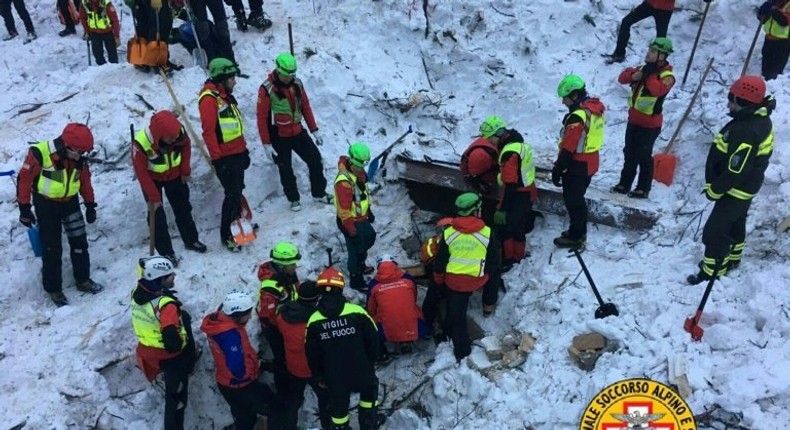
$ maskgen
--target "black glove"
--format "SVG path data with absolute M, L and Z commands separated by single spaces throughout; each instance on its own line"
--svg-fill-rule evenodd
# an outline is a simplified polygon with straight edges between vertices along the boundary
M 36 219 L 31 210 L 31 204 L 20 204 L 19 207 L 20 212 L 19 221 L 25 226 L 29 228 L 36 223 Z
M 552 182 L 555 186 L 560 187 L 562 186 L 562 181 L 561 174 L 560 170 L 556 167 L 552 169 L 552 179 L 551 177 Z
M 763 23 L 767 20 L 770 15 L 773 8 L 773 4 L 769 1 L 764 2 L 758 10 L 757 15 L 758 20 Z
M 641 70 L 643 74 L 643 80 L 648 76 L 653 73 L 657 71 L 658 67 L 656 63 L 646 63 L 642 68 Z
M 94 201 L 94 203 L 85 203 L 86 209 L 85 213 L 86 221 L 90 224 L 94 223 L 95 222 L 97 217 L 96 210 L 97 205 Z
M 368 212 L 368 221 L 371 225 L 372 224 L 375 222 L 375 216 L 372 212 Z
M 251 163 L 250 155 L 249 154 L 249 150 L 245 150 L 243 154 L 242 165 L 242 169 L 244 170 L 248 169 Z
M 709 3 L 713 0 L 702 0 L 706 3 Z

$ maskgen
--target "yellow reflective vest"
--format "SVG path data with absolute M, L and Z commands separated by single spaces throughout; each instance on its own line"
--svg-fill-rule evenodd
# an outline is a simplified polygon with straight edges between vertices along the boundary
M 297 88 L 295 91 L 297 96 L 295 105 L 292 107 L 288 99 L 279 97 L 274 90 L 274 84 L 268 80 L 262 84 L 269 96 L 271 104 L 271 114 L 270 123 L 278 126 L 282 126 L 294 124 L 301 124 L 302 119 L 301 102 L 300 94 L 304 92 L 302 83 L 299 78 L 295 78 L 293 83 Z
M 533 162 L 532 149 L 528 144 L 520 142 L 514 142 L 505 145 L 500 152 L 499 158 L 498 162 L 500 166 L 500 170 L 506 154 L 510 152 L 518 154 L 520 160 L 519 173 L 521 181 L 524 187 L 528 187 L 534 183 L 535 175 L 535 167 Z M 500 171 L 497 176 L 498 185 L 503 186 L 502 175 Z
M 146 155 L 148 159 L 147 169 L 152 172 L 157 173 L 165 173 L 172 169 L 180 166 L 181 162 L 181 155 L 180 151 L 173 151 L 163 154 L 159 154 L 153 150 L 152 136 L 149 128 L 146 128 L 138 132 L 135 136 L 135 140 L 139 145 Z
M 579 140 L 575 153 L 584 154 L 588 154 L 598 152 L 601 150 L 604 140 L 605 120 L 603 116 L 593 114 L 587 109 L 577 109 L 571 113 L 577 116 L 584 122 L 584 128 Z M 558 142 L 558 147 L 561 147 L 565 131 L 565 127 L 563 127 L 561 136 Z
M 786 39 L 790 38 L 790 25 L 782 25 L 777 22 L 773 17 L 769 15 L 768 20 L 762 25 L 766 35 L 772 38 L 777 39 Z M 786 14 L 790 13 L 790 3 L 788 3 L 779 10 Z
M 112 27 L 112 22 L 106 12 L 107 7 L 110 3 L 110 0 L 103 0 L 100 5 L 97 12 L 93 11 L 90 4 L 90 0 L 83 0 L 82 4 L 86 13 L 88 26 L 90 30 L 106 30 Z
M 160 323 L 160 309 L 172 302 L 176 302 L 172 297 L 160 296 L 145 304 L 139 305 L 133 299 L 131 304 L 132 314 L 132 323 L 135 334 L 142 345 L 161 349 L 165 349 Z M 187 337 L 186 328 L 181 323 L 179 332 L 184 347 L 187 343 Z
M 446 273 L 459 275 L 464 275 L 479 278 L 484 276 L 488 244 L 489 244 L 491 231 L 490 227 L 485 226 L 479 231 L 472 233 L 463 233 L 450 226 L 444 231 L 443 236 L 444 240 L 448 247 L 449 255 L 449 259 L 446 268 Z
M 628 99 L 628 106 L 646 115 L 653 115 L 661 113 L 665 96 L 657 97 L 649 94 L 646 89 L 643 82 L 638 85 L 635 85 Z M 662 70 L 658 76 L 659 80 L 662 80 L 667 77 L 674 77 L 672 70 Z M 639 67 L 638 71 L 642 71 L 643 67 Z
M 242 116 L 236 105 L 227 104 L 225 100 L 220 97 L 219 93 L 209 89 L 205 89 L 199 96 L 198 101 L 202 100 L 203 97 L 208 96 L 214 97 L 217 103 L 219 127 L 221 131 L 222 143 L 227 143 L 243 136 L 243 121 Z
M 341 170 L 336 177 L 334 183 L 335 185 L 341 182 L 349 182 L 353 193 L 353 197 L 350 216 L 354 218 L 361 217 L 366 217 L 369 211 L 370 203 L 368 187 L 368 183 L 364 183 L 363 190 L 360 190 L 357 176 L 347 170 Z M 337 189 L 335 186 L 335 194 L 334 203 L 337 215 L 340 215 L 339 199 L 337 195 Z
M 69 169 L 57 169 L 52 162 L 51 155 L 57 152 L 52 141 L 41 141 L 31 145 L 40 152 L 42 160 L 42 170 L 35 183 L 35 191 L 45 197 L 54 199 L 71 197 L 76 195 L 79 191 L 81 186 L 80 177 L 80 169 L 76 168 L 69 173 Z

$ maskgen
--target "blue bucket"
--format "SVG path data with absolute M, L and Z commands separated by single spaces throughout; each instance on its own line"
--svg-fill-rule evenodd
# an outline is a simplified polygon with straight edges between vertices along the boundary
M 41 257 L 43 253 L 43 246 L 41 240 L 39 231 L 38 226 L 33 226 L 28 229 L 28 236 L 32 250 L 33 250 L 35 257 Z

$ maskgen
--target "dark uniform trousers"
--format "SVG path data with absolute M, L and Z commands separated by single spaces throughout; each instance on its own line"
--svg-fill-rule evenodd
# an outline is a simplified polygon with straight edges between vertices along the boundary
M 218 57 L 223 57 L 235 62 L 235 57 L 229 31 L 225 9 L 225 3 L 221 0 L 193 0 L 190 4 L 196 20 L 195 29 L 200 42 L 201 46 L 206 52 L 209 61 Z M 208 16 L 209 11 L 213 19 L 213 33 Z
M 522 260 L 525 256 L 526 250 L 526 235 L 531 231 L 534 224 L 534 217 L 532 213 L 531 192 L 515 192 L 513 198 L 513 202 L 506 211 L 506 222 L 504 226 L 497 228 L 499 237 L 503 247 L 503 251 L 504 259 L 511 263 L 515 263 Z
M 630 190 L 636 175 L 637 168 L 639 168 L 639 174 L 636 189 L 648 192 L 651 190 L 653 177 L 653 161 L 652 157 L 654 144 L 660 133 L 661 128 L 645 128 L 630 124 L 628 123 L 625 136 L 624 157 L 624 164 L 621 174 L 619 184 Z
M 569 223 L 568 238 L 575 241 L 582 239 L 586 240 L 587 229 L 588 211 L 585 195 L 587 189 L 591 182 L 591 176 L 574 175 L 566 172 L 562 177 L 562 190 L 565 206 L 569 216 Z
M 220 227 L 220 235 L 223 242 L 233 239 L 230 229 L 230 223 L 240 217 L 242 192 L 245 187 L 244 182 L 244 171 L 249 167 L 250 163 L 249 153 L 245 152 L 240 154 L 236 154 L 213 161 L 217 176 L 224 190 L 224 198 L 222 207 Z
M 273 429 L 277 429 L 281 428 L 280 418 L 277 415 L 277 408 L 281 406 L 280 402 L 269 387 L 257 380 L 241 388 L 232 388 L 219 385 L 219 391 L 230 407 L 232 415 L 234 419 L 235 430 L 253 430 L 258 420 L 258 415 L 267 415 L 269 428 Z
M 308 168 L 311 191 L 312 197 L 322 197 L 326 195 L 326 188 L 327 182 L 324 175 L 321 154 L 305 129 L 299 135 L 291 137 L 278 137 L 275 130 L 272 136 L 272 144 L 276 154 L 276 161 L 282 186 L 288 201 L 300 201 L 300 195 L 297 186 L 292 164 L 292 151 L 306 163 Z
M 778 75 L 782 74 L 790 56 L 790 39 L 778 40 L 765 38 L 762 50 L 762 75 L 767 80 L 777 79 Z
M 344 236 L 348 255 L 347 267 L 349 272 L 350 280 L 350 286 L 357 289 L 365 287 L 365 282 L 363 276 L 366 260 L 368 256 L 368 250 L 374 245 L 376 238 L 376 232 L 369 221 L 361 221 L 356 223 L 356 236 L 349 236 L 338 219 L 338 224 Z
M 198 239 L 198 233 L 192 215 L 192 207 L 190 201 L 190 191 L 188 185 L 183 182 L 180 177 L 169 181 L 154 181 L 157 188 L 162 196 L 166 196 L 175 216 L 176 224 L 184 244 L 189 246 L 195 243 Z M 167 220 L 164 207 L 160 206 L 156 211 L 155 216 L 155 244 L 157 252 L 161 255 L 170 255 L 174 254 L 172 243 L 168 230 Z
M 453 343 L 455 358 L 459 360 L 467 356 L 471 353 L 471 341 L 466 320 L 469 302 L 472 292 L 460 292 L 447 288 L 447 314 L 443 329 Z M 501 279 L 498 273 L 494 274 L 489 274 L 489 281 L 484 285 L 482 297 L 483 305 L 492 305 L 496 304 L 498 296 L 498 291 Z
M 716 260 L 721 260 L 722 266 L 719 271 L 720 276 L 726 273 L 727 264 L 733 262 L 740 261 L 745 242 L 747 214 L 751 204 L 751 200 L 741 200 L 725 194 L 716 202 L 703 230 L 702 241 L 705 246 L 704 259 L 701 265 L 706 274 L 712 275 L 714 271 Z
M 197 360 L 195 343 L 191 327 L 191 316 L 186 312 L 181 310 L 181 318 L 187 333 L 187 343 L 182 352 L 177 356 L 160 362 L 160 367 L 163 372 L 165 388 L 165 407 L 164 430 L 183 430 L 185 411 L 188 400 L 188 388 L 189 376 L 193 371 Z
M 0 0 L 0 15 L 2 15 L 8 34 L 17 33 L 16 25 L 12 14 L 11 7 L 12 3 L 24 25 L 27 32 L 32 34 L 34 31 L 34 27 L 29 14 L 25 6 L 25 0 Z
M 277 393 L 282 398 L 284 398 L 285 404 L 285 408 L 283 414 L 283 430 L 298 430 L 298 413 L 304 402 L 304 392 L 307 385 L 310 385 L 318 400 L 319 416 L 322 429 L 331 429 L 331 420 L 328 408 L 329 398 L 329 393 L 327 389 L 319 386 L 317 382 L 309 378 L 300 378 L 289 373 L 287 374 L 287 387 L 284 393 Z
M 91 32 L 89 34 L 91 45 L 91 50 L 97 65 L 103 65 L 109 60 L 110 63 L 118 63 L 118 55 L 117 46 L 115 42 L 115 38 L 112 32 L 101 33 Z M 107 59 L 105 59 L 104 54 L 105 48 L 107 52 Z
M 269 345 L 272 352 L 273 360 L 273 372 L 275 388 L 278 394 L 281 395 L 287 391 L 288 383 L 288 373 L 286 364 L 284 340 L 282 335 L 275 327 L 267 326 L 262 328 L 261 334 Z
M 76 195 L 66 201 L 55 201 L 47 198 L 37 193 L 33 193 L 33 203 L 38 221 L 41 240 L 43 246 L 42 265 L 42 277 L 44 290 L 49 293 L 62 291 L 62 269 L 61 265 L 62 243 L 61 233 L 65 230 L 69 245 L 73 275 L 77 284 L 88 280 L 90 275 L 90 261 L 85 222 L 79 204 L 79 200 Z
M 627 15 L 622 20 L 619 28 L 616 48 L 613 55 L 624 56 L 630 37 L 630 28 L 635 24 L 649 17 L 653 16 L 656 26 L 656 37 L 666 37 L 670 20 L 673 11 L 658 10 L 647 4 L 647 2 L 643 2 L 635 8 Z
M 331 417 L 347 417 L 349 412 L 350 398 L 352 392 L 359 392 L 359 399 L 360 403 L 358 420 L 360 430 L 376 430 L 378 394 L 378 379 L 374 375 L 371 380 L 358 387 L 354 387 L 344 384 L 329 384 L 327 389 L 328 393 L 328 410 Z M 371 406 L 363 406 L 363 404 L 369 405 Z

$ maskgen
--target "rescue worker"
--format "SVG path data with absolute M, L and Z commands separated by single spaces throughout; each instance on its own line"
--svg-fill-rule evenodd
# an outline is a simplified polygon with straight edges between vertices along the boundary
M 320 294 L 314 281 L 305 281 L 298 285 L 298 299 L 286 301 L 278 307 L 274 322 L 284 341 L 285 360 L 287 367 L 287 387 L 284 392 L 277 392 L 284 399 L 285 407 L 283 420 L 284 430 L 297 430 L 298 413 L 304 401 L 304 392 L 306 385 L 310 385 L 318 400 L 318 412 L 322 429 L 331 429 L 331 421 L 328 409 L 328 392 L 325 386 L 320 386 L 314 378 L 308 364 L 305 349 L 305 342 L 307 323 L 313 313 Z
M 338 163 L 339 171 L 334 183 L 336 218 L 337 225 L 345 239 L 346 248 L 348 252 L 348 270 L 351 288 L 364 291 L 366 286 L 363 274 L 372 273 L 373 269 L 365 264 L 368 254 L 368 250 L 375 244 L 376 232 L 371 224 L 376 220 L 370 208 L 370 195 L 368 189 L 366 172 L 364 168 L 370 161 L 370 151 L 367 143 L 356 141 L 348 148 L 348 156 L 341 156 Z
M 588 95 L 585 82 L 578 75 L 566 75 L 559 84 L 557 92 L 563 104 L 569 109 L 564 118 L 557 159 L 552 170 L 552 181 L 554 185 L 562 188 L 564 202 L 569 218 L 569 228 L 553 241 L 555 245 L 562 248 L 580 247 L 586 242 L 588 209 L 584 196 L 593 176 L 599 169 L 599 152 L 603 145 L 605 126 L 604 112 L 605 107 L 598 98 L 592 98 Z
M 674 51 L 670 39 L 661 37 L 652 40 L 645 58 L 645 65 L 625 69 L 618 77 L 618 83 L 631 85 L 631 93 L 628 100 L 629 107 L 628 122 L 625 135 L 624 162 L 619 181 L 610 191 L 626 195 L 633 198 L 647 199 L 650 193 L 653 179 L 653 161 L 652 157 L 653 147 L 661 131 L 663 120 L 663 106 L 665 98 L 675 83 L 672 67 L 667 61 L 668 55 Z M 630 190 L 637 173 L 638 167 L 639 173 L 635 189 Z
M 436 284 L 433 279 L 433 269 L 434 263 L 438 249 L 438 244 L 442 237 L 446 227 L 452 225 L 453 217 L 445 217 L 438 220 L 436 224 L 436 233 L 425 241 L 421 248 L 421 261 L 425 269 L 428 280 L 428 287 L 421 308 L 428 333 L 438 339 L 442 336 L 437 336 L 441 330 L 442 325 L 437 323 L 437 318 L 440 312 L 440 303 L 446 298 L 447 294 L 446 286 L 441 286 Z
M 207 57 L 210 62 L 216 59 L 223 58 L 231 62 L 236 63 L 235 54 L 233 50 L 233 44 L 230 38 L 227 15 L 225 8 L 225 4 L 223 0 L 190 0 L 187 3 L 191 8 L 195 22 L 195 27 L 200 45 L 206 52 Z M 238 65 L 236 65 L 236 73 L 239 74 Z M 210 11 L 212 19 L 210 21 L 208 14 Z
M 154 212 L 155 224 L 154 241 L 157 252 L 171 260 L 176 268 L 178 262 L 168 230 L 167 220 L 163 206 L 163 189 L 166 194 L 176 219 L 176 224 L 186 249 L 202 253 L 206 252 L 207 247 L 199 241 L 197 228 L 192 216 L 192 207 L 190 203 L 190 190 L 188 184 L 191 174 L 191 142 L 182 125 L 172 112 L 165 110 L 156 113 L 150 118 L 149 126 L 137 132 L 132 143 L 132 159 L 135 175 L 139 182 L 149 209 L 149 213 Z
M 106 64 L 107 60 L 111 63 L 118 63 L 118 54 L 117 49 L 120 44 L 120 25 L 115 7 L 110 0 L 82 0 L 82 6 L 79 11 L 81 24 L 84 30 L 84 40 L 90 40 L 91 49 L 97 65 L 101 65 Z M 103 54 L 106 49 L 108 57 L 106 61 Z
M 270 261 L 260 264 L 258 270 L 258 277 L 261 282 L 259 290 L 259 301 L 257 311 L 261 328 L 261 334 L 265 338 L 271 349 L 273 357 L 273 369 L 275 385 L 278 393 L 283 393 L 287 384 L 287 378 L 286 361 L 282 336 L 275 326 L 276 312 L 280 305 L 298 298 L 299 281 L 296 273 L 297 265 L 301 257 L 297 247 L 290 242 L 279 242 L 270 252 Z
M 276 59 L 276 66 L 261 86 L 258 93 L 257 114 L 257 123 L 261 141 L 265 150 L 277 165 L 282 186 L 286 197 L 290 203 L 290 209 L 295 212 L 301 210 L 300 197 L 292 164 L 292 151 L 308 165 L 311 193 L 315 201 L 332 205 L 333 199 L 326 191 L 327 182 L 324 175 L 321 155 L 316 145 L 322 145 L 323 141 L 318 129 L 307 94 L 301 80 L 296 77 L 297 65 L 295 58 L 289 53 L 280 53 Z M 302 125 L 303 118 L 313 137 L 312 139 Z
M 498 151 L 496 146 L 492 144 L 489 140 L 481 136 L 474 140 L 464 152 L 461 157 L 460 168 L 467 183 L 485 195 L 495 185 L 499 167 L 498 162 Z
M 532 209 L 532 204 L 537 198 L 537 188 L 534 183 L 535 173 L 531 148 L 517 130 L 507 128 L 505 121 L 496 116 L 490 116 L 480 126 L 480 134 L 497 146 L 499 152 L 497 181 L 501 188 L 500 196 L 493 221 L 497 228 L 498 238 L 501 242 L 503 255 L 502 270 L 507 271 L 526 257 L 526 236 L 534 227 L 535 214 Z
M 377 258 L 377 272 L 374 278 L 368 285 L 369 296 L 367 302 L 367 309 L 368 313 L 378 325 L 381 341 L 380 350 L 380 356 L 389 354 L 383 341 L 391 342 L 397 346 L 397 350 L 401 353 L 411 353 L 413 342 L 417 340 L 420 333 L 425 331 L 421 309 L 416 305 L 417 295 L 417 289 L 413 277 L 399 268 L 394 259 L 388 255 L 384 255 Z
M 191 326 L 191 317 L 185 310 L 173 291 L 175 275 L 174 267 L 169 259 L 161 256 L 155 256 L 139 259 L 140 278 L 131 296 L 131 308 L 133 328 L 139 342 L 136 349 L 137 364 L 149 382 L 153 382 L 159 373 L 164 373 L 165 393 L 165 407 L 164 430 L 184 429 L 185 409 L 187 404 L 189 378 L 200 355 L 200 351 L 196 348 Z
M 84 124 L 68 123 L 60 136 L 51 141 L 42 141 L 31 144 L 18 176 L 17 198 L 20 212 L 19 221 L 28 228 L 39 222 L 39 232 L 43 248 L 42 263 L 42 280 L 44 289 L 57 307 L 67 305 L 68 301 L 62 290 L 62 269 L 61 265 L 62 243 L 61 235 L 64 229 L 69 243 L 72 268 L 78 291 L 96 294 L 104 288 L 90 279 L 90 260 L 85 222 L 94 223 L 97 217 L 95 201 L 87 155 L 94 148 L 94 140 L 91 130 Z M 81 196 L 86 207 L 84 219 L 79 206 L 78 192 Z M 35 216 L 31 207 L 35 206 Z
M 770 96 L 766 96 L 766 85 L 762 78 L 748 75 L 740 78 L 733 83 L 729 90 L 727 107 L 732 118 L 719 132 L 710 148 L 706 163 L 704 192 L 706 197 L 715 203 L 703 230 L 702 241 L 705 246 L 704 256 L 698 273 L 687 278 L 688 282 L 693 285 L 727 273 L 739 266 L 745 244 L 747 214 L 752 201 L 762 186 L 774 145 L 774 131 L 770 116 L 775 108 L 775 100 Z
M 252 430 L 258 421 L 258 415 L 267 415 L 269 428 L 280 428 L 276 411 L 282 405 L 268 386 L 259 381 L 259 360 L 256 352 L 251 345 L 245 326 L 250 319 L 255 302 L 251 295 L 238 289 L 232 289 L 225 297 L 218 309 L 204 317 L 200 329 L 206 334 L 216 367 L 216 378 L 220 393 L 229 405 L 236 430 Z
M 243 32 L 247 31 L 249 25 L 261 31 L 264 31 L 273 25 L 272 21 L 268 19 L 263 11 L 263 0 L 250 0 L 249 3 L 250 12 L 249 16 L 245 16 L 244 6 L 242 0 L 229 0 L 225 2 L 233 9 L 237 29 Z
M 767 80 L 777 79 L 778 75 L 783 73 L 790 56 L 790 0 L 769 0 L 762 4 L 758 11 L 757 16 L 758 20 L 763 24 L 763 28 L 765 32 L 765 37 L 762 49 L 762 76 Z
M 4 41 L 8 41 L 18 36 L 15 20 L 13 16 L 11 6 L 13 6 L 23 23 L 27 32 L 27 36 L 25 38 L 23 43 L 28 43 L 33 40 L 37 39 L 37 37 L 33 23 L 25 4 L 25 0 L 0 0 L 0 14 L 3 18 L 5 26 L 9 34 L 1 39 Z
M 79 11 L 81 0 L 56 0 L 56 6 L 60 22 L 65 25 L 64 29 L 58 32 L 59 37 L 65 37 L 76 33 L 75 27 L 79 18 Z
M 222 207 L 220 227 L 220 238 L 223 246 L 234 253 L 240 251 L 240 247 L 235 243 L 230 230 L 230 224 L 241 216 L 242 191 L 244 187 L 244 171 L 250 166 L 250 159 L 245 140 L 243 120 L 235 98 L 232 93 L 235 86 L 238 69 L 236 64 L 225 58 L 214 58 L 209 64 L 210 79 L 206 81 L 199 95 L 199 107 L 203 137 L 218 178 L 224 190 L 225 195 Z
M 375 373 L 374 363 L 378 355 L 378 337 L 376 324 L 362 307 L 347 302 L 342 293 L 345 285 L 345 279 L 342 273 L 330 266 L 321 273 L 316 283 L 321 293 L 321 297 L 316 306 L 316 310 L 308 320 L 306 333 L 305 348 L 309 367 L 317 384 L 327 388 L 329 397 L 328 408 L 331 418 L 331 430 L 350 430 L 349 404 L 351 392 L 359 392 L 359 430 L 376 430 L 383 422 L 383 416 L 378 414 L 378 380 Z
M 434 265 L 434 279 L 438 286 L 447 286 L 447 313 L 443 331 L 453 340 L 455 358 L 459 361 L 471 353 L 471 341 L 468 331 L 466 317 L 470 297 L 474 291 L 483 289 L 483 315 L 491 315 L 496 305 L 499 285 L 501 284 L 500 273 L 500 247 L 490 229 L 480 218 L 482 199 L 479 195 L 472 193 L 465 193 L 458 196 L 455 203 L 458 216 L 453 219 L 452 225 L 445 229 L 438 246 L 437 256 Z
M 605 55 L 607 64 L 624 62 L 626 50 L 630 37 L 630 28 L 635 24 L 649 17 L 653 17 L 656 25 L 656 38 L 667 37 L 668 26 L 674 9 L 675 0 L 644 0 L 640 5 L 635 8 L 627 15 L 622 20 L 619 28 L 615 51 L 610 55 Z M 709 3 L 712 0 L 702 0 Z

